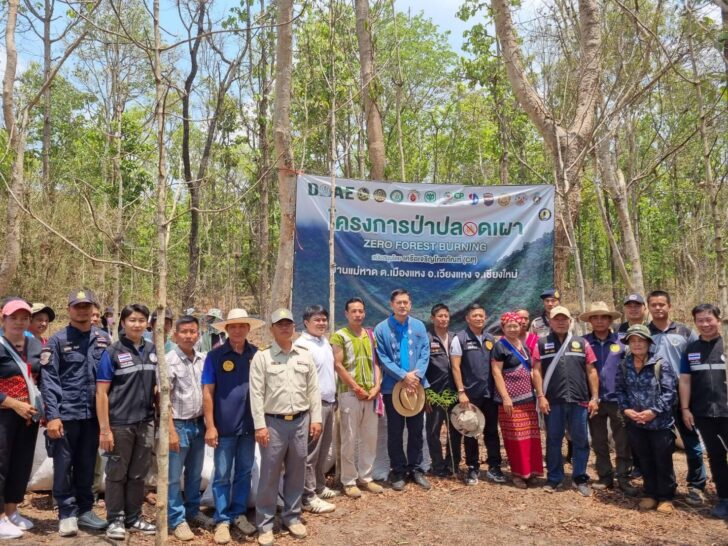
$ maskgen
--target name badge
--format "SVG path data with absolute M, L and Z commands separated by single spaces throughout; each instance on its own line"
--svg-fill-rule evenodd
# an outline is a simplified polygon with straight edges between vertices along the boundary
M 480 348 L 480 347 L 477 342 L 469 341 L 467 343 L 466 341 L 465 349 L 468 350 L 476 350 Z
M 548 342 L 544 344 L 544 349 L 548 351 L 554 349 L 554 343 L 552 342 Z

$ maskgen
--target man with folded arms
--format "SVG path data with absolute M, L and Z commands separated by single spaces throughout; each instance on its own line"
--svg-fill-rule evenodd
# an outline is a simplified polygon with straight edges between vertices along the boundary
M 331 344 L 334 352 L 336 371 L 338 375 L 338 387 L 341 439 L 341 468 L 340 477 L 346 496 L 356 498 L 362 497 L 362 489 L 371 493 L 383 493 L 383 488 L 372 480 L 372 473 L 377 447 L 378 419 L 377 409 L 381 380 L 381 372 L 376 360 L 375 345 L 372 332 L 362 326 L 366 315 L 364 301 L 356 297 L 347 300 L 344 309 L 348 325 L 331 335 Z
M 256 504 L 256 521 L 259 533 L 258 544 L 268 546 L 274 543 L 273 529 L 280 479 L 283 471 L 282 495 L 284 504 L 281 516 L 283 524 L 294 538 L 306 538 L 307 531 L 300 518 L 305 480 L 305 474 L 309 436 L 312 442 L 320 437 L 322 420 L 321 399 L 316 366 L 309 351 L 293 344 L 294 322 L 290 310 L 281 308 L 272 313 L 270 329 L 273 337 L 272 346 L 256 354 L 251 364 L 250 381 L 250 400 L 255 429 L 255 438 L 261 449 L 261 462 Z

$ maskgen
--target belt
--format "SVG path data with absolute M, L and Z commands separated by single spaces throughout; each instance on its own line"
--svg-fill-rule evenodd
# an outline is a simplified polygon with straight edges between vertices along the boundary
M 308 413 L 308 410 L 306 410 L 301 412 L 293 414 L 274 414 L 266 413 L 264 416 L 287 421 L 292 421 Z
M 327 400 L 322 400 L 322 405 L 327 406 L 331 406 L 336 405 L 336 401 L 332 402 L 326 401 Z

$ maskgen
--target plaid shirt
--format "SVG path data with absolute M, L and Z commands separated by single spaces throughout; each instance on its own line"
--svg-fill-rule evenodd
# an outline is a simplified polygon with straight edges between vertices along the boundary
M 203 416 L 203 402 L 201 376 L 206 354 L 195 351 L 192 362 L 178 346 L 174 349 L 166 354 L 170 387 L 170 396 L 173 418 L 184 420 L 194 419 Z

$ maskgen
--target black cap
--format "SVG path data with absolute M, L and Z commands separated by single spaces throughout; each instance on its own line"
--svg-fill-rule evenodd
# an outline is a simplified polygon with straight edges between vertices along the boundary
M 629 303 L 638 303 L 642 305 L 646 304 L 645 303 L 644 298 L 638 293 L 633 293 L 628 295 L 625 299 L 623 303 L 623 305 L 625 305 Z
M 171 308 L 169 306 L 165 307 L 165 319 L 168 319 L 173 320 L 174 318 L 173 312 Z M 157 310 L 153 311 L 150 318 L 150 322 L 152 322 L 156 321 L 157 315 Z
M 555 298 L 560 300 L 560 293 L 558 289 L 552 288 L 543 292 L 540 296 L 541 299 L 551 298 Z
M 90 303 L 92 304 L 97 302 L 95 295 L 92 291 L 85 289 L 76 289 L 69 292 L 68 305 L 72 306 L 83 303 Z

